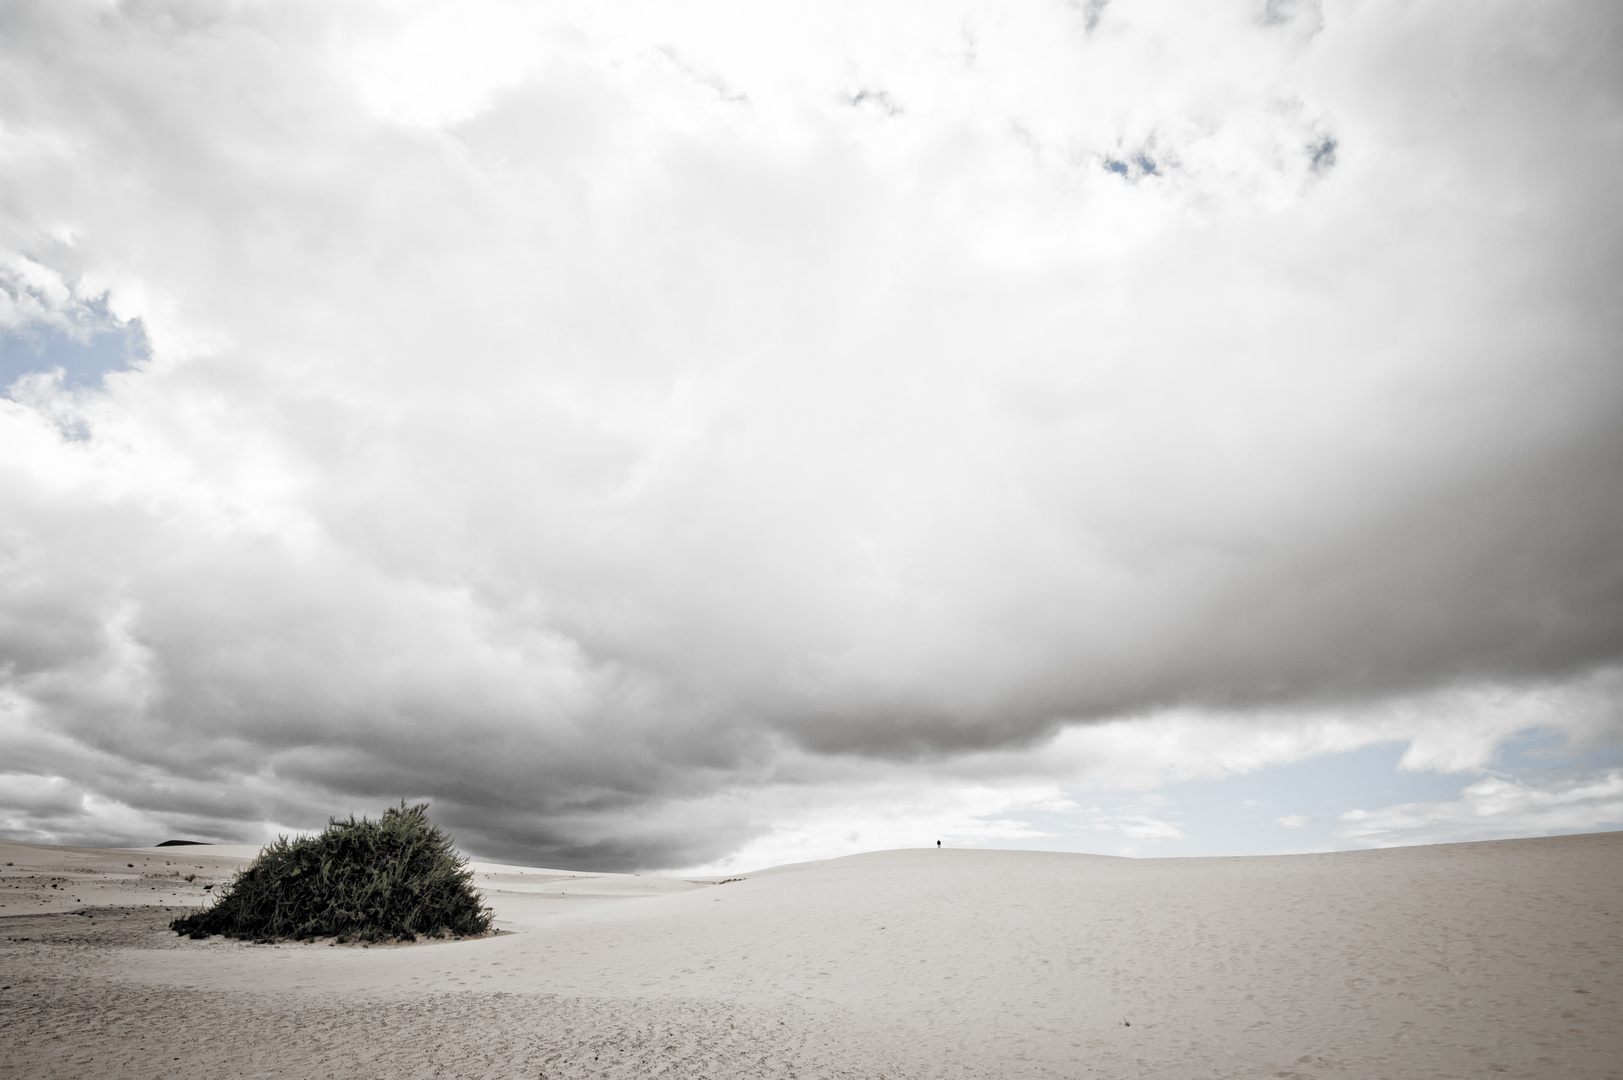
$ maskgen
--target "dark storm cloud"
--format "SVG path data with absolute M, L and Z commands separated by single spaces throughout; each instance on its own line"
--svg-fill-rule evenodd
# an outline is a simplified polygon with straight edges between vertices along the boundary
M 1395 733 L 1391 701 L 1544 692 L 1601 700 L 1623 655 L 1620 263 L 1617 20 L 1605 9 L 1246 4 L 1033 11 L 930 5 L 875 22 L 838 10 L 740 18 L 697 6 L 610 14 L 477 4 L 453 18 L 352 4 L 231 8 L 19 3 L 6 8 L 0 217 L 8 334 L 50 333 L 100 303 L 109 325 L 144 327 L 151 357 L 90 390 L 33 369 L 0 402 L 0 815 L 14 835 L 68 839 L 242 838 L 424 797 L 473 851 L 602 868 L 692 865 L 732 851 L 821 800 L 901 813 L 862 785 L 906 793 L 956 783 L 954 799 L 997 813 L 990 787 L 1084 767 L 1047 741 L 1086 722 L 1162 740 L 1155 715 L 1260 731 L 1311 752 L 1363 720 Z

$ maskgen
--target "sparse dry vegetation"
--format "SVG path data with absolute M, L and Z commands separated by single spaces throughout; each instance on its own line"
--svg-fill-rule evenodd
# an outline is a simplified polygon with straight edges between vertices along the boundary
M 427 820 L 427 803 L 409 807 L 387 809 L 379 820 L 333 819 L 321 834 L 291 840 L 282 836 L 234 879 L 213 906 L 171 922 L 174 932 L 202 939 L 214 934 L 260 942 L 333 936 L 342 941 L 414 940 L 418 937 L 468 936 L 488 932 L 493 915 L 473 885 L 472 873 L 455 853 L 451 839 Z

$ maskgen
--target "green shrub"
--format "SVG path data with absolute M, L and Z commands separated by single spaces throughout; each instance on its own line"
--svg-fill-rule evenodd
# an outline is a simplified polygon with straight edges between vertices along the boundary
M 176 933 L 201 938 L 216 934 L 262 942 L 285 938 L 337 937 L 340 943 L 356 937 L 369 941 L 396 938 L 413 941 L 417 936 L 474 935 L 489 931 L 493 915 L 473 886 L 473 874 L 455 853 L 450 838 L 427 821 L 427 804 L 408 807 L 386 809 L 379 821 L 331 819 L 323 833 L 291 840 L 284 836 L 263 850 L 256 861 L 238 874 L 213 906 L 170 923 Z

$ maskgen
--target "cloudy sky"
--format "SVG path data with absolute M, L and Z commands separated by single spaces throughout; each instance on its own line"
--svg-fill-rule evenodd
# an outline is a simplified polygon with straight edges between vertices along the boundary
M 423 798 L 467 850 L 491 858 L 596 869 L 739 868 L 931 841 L 1153 855 L 1285 852 L 1623 827 L 1623 8 L 1611 3 L 1406 0 L 1058 0 L 792 4 L 10 0 L 0 12 L 0 833 L 39 842 L 249 841 Z

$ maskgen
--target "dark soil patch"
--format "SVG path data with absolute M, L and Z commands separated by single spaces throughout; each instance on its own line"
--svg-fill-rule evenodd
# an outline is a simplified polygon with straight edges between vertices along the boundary
M 175 939 L 166 932 L 174 909 L 155 906 L 132 906 L 127 907 L 89 907 L 70 912 L 0 916 L 0 950 L 9 945 L 64 945 L 114 947 L 168 947 Z

